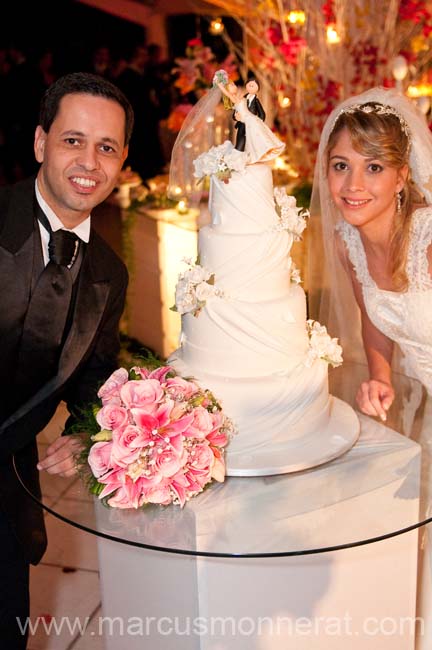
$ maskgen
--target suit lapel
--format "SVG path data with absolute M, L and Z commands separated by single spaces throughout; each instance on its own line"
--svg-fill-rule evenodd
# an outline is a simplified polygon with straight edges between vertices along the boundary
M 87 250 L 83 260 L 78 283 L 78 287 L 73 317 L 70 330 L 64 345 L 59 364 L 58 385 L 62 384 L 70 376 L 89 348 L 95 336 L 99 326 L 108 300 L 110 286 L 109 281 L 99 278 L 95 270 L 95 258 L 97 254 L 93 249 L 92 242 L 89 242 Z
M 52 394 L 61 388 L 70 377 L 85 356 L 95 337 L 99 326 L 109 297 L 110 283 L 104 274 L 104 261 L 103 256 L 93 237 L 91 236 L 82 264 L 80 273 L 74 312 L 71 327 L 60 358 L 58 374 L 50 380 L 27 401 L 16 410 L 0 427 L 0 432 L 21 418 Z M 9 249 L 14 244 L 11 236 L 7 241 Z M 31 221 L 33 229 L 33 215 L 31 215 Z M 25 241 L 26 237 L 20 236 Z

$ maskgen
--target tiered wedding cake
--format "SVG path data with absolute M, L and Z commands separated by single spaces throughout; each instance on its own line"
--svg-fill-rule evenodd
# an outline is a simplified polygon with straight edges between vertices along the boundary
M 230 175 L 228 182 L 212 175 L 209 206 L 213 224 L 202 228 L 199 234 L 199 261 L 180 276 L 176 294 L 176 307 L 182 314 L 181 346 L 168 361 L 184 376 L 193 376 L 221 400 L 224 410 L 239 430 L 227 447 L 227 474 L 240 476 L 263 475 L 295 471 L 320 464 L 341 454 L 353 445 L 358 435 L 359 425 L 353 410 L 345 403 L 330 396 L 328 390 L 328 362 L 340 363 L 340 348 L 317 323 L 306 322 L 306 299 L 290 256 L 293 240 L 300 235 L 306 223 L 293 199 L 280 189 L 274 198 L 271 168 L 266 163 L 256 163 Z

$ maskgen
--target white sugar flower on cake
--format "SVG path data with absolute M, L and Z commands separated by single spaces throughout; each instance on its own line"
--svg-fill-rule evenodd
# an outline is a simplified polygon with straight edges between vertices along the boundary
M 306 324 L 309 337 L 309 348 L 305 362 L 305 367 L 311 367 L 317 359 L 322 359 L 334 367 L 341 365 L 343 361 L 342 354 L 342 348 L 338 343 L 338 339 L 330 337 L 325 326 L 314 320 L 308 320 Z
M 198 316 L 201 310 L 205 305 L 208 299 L 215 296 L 223 296 L 222 292 L 214 286 L 215 277 L 209 270 L 199 264 L 198 261 L 195 263 L 188 259 L 183 260 L 188 264 L 188 269 L 180 274 L 177 283 L 175 293 L 175 305 L 170 309 L 181 314 L 191 313 L 195 316 Z
M 207 176 L 215 176 L 224 182 L 228 182 L 232 172 L 244 172 L 246 165 L 246 157 L 244 153 L 235 149 L 233 143 L 227 140 L 221 145 L 212 147 L 210 150 L 200 155 L 193 161 L 195 178 L 202 179 Z
M 279 221 L 274 229 L 277 231 L 285 230 L 292 234 L 295 241 L 300 240 L 303 232 L 307 225 L 306 218 L 309 217 L 309 211 L 296 206 L 296 197 L 287 194 L 285 187 L 275 187 L 274 192 L 276 211 L 279 216 Z
M 303 282 L 302 281 L 300 271 L 297 267 L 294 262 L 291 262 L 291 266 L 290 281 L 295 284 L 299 284 Z

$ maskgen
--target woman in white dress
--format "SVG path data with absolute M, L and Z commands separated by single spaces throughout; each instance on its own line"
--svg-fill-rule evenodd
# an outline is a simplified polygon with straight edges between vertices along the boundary
M 312 227 L 311 314 L 327 325 L 332 336 L 339 336 L 344 348 L 344 359 L 358 357 L 358 348 L 363 346 L 369 369 L 369 379 L 360 385 L 357 395 L 358 405 L 364 413 L 384 419 L 395 397 L 391 369 L 394 352 L 402 353 L 402 362 L 405 373 L 420 380 L 430 396 L 432 389 L 432 137 L 423 115 L 410 100 L 393 90 L 377 88 L 345 101 L 330 115 L 323 130 L 317 160 L 311 205 Z M 423 559 L 424 571 L 422 585 L 424 595 L 432 586 L 429 564 L 430 548 Z M 427 628 L 432 618 L 431 612 L 423 607 L 419 612 Z M 431 422 L 427 421 L 422 435 L 432 438 Z M 317 309 L 317 293 L 320 293 L 321 311 Z M 320 285 L 320 292 L 314 291 L 314 282 Z M 426 475 L 426 487 L 430 492 L 430 480 Z
M 358 318 L 371 377 L 359 389 L 357 400 L 362 412 L 384 419 L 395 396 L 391 381 L 391 363 L 395 342 L 403 353 L 405 371 L 420 380 L 432 394 L 432 155 L 432 137 L 424 117 L 410 100 L 392 90 L 377 88 L 346 101 L 330 115 L 322 134 L 316 169 L 311 209 L 313 218 L 319 217 L 322 227 L 322 241 L 326 259 L 328 288 L 322 306 L 332 333 L 344 339 L 352 338 Z M 318 262 L 321 277 L 323 264 L 321 258 Z

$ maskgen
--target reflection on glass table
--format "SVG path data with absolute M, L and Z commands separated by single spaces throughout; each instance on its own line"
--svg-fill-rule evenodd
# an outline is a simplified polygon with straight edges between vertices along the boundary
M 361 545 L 403 533 L 428 522 L 429 502 L 428 475 L 421 475 L 422 448 L 427 446 L 423 441 L 424 413 L 426 401 L 423 389 L 417 381 L 395 374 L 394 383 L 397 396 L 385 425 L 375 419 L 359 414 L 361 425 L 360 439 L 351 450 L 335 460 L 310 470 L 278 476 L 245 478 L 230 477 L 222 484 L 213 484 L 200 495 L 188 502 L 182 510 L 177 506 L 148 506 L 137 511 L 106 508 L 97 498 L 84 503 L 81 512 L 72 519 L 62 510 L 62 501 L 50 506 L 42 499 L 42 506 L 61 519 L 102 537 L 140 547 L 199 556 L 258 557 L 311 554 Z M 330 372 L 330 392 L 355 406 L 355 393 L 367 370 L 361 366 L 347 364 Z M 75 487 L 78 499 L 87 490 L 78 480 Z M 58 478 L 49 489 L 51 496 L 59 483 Z M 423 472 L 428 469 L 429 463 L 424 462 Z

